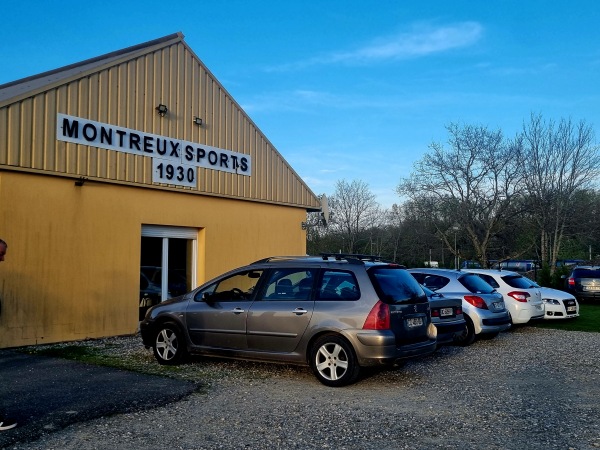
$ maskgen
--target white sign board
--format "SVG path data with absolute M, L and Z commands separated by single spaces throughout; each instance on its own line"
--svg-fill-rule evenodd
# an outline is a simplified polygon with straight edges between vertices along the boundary
M 57 117 L 57 140 L 92 146 L 120 152 L 153 157 L 153 182 L 192 187 L 197 187 L 197 172 L 196 167 L 200 167 L 247 176 L 251 176 L 251 157 L 246 154 L 143 132 L 59 113 Z

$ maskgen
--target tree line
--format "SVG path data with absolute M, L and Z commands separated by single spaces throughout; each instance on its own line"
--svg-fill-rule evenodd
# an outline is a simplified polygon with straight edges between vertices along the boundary
M 486 268 L 492 260 L 521 259 L 537 260 L 553 274 L 560 259 L 600 259 L 600 195 L 596 184 L 600 173 L 600 154 L 592 126 L 584 121 L 574 123 L 571 119 L 547 120 L 540 114 L 532 114 L 514 137 L 505 137 L 501 130 L 492 130 L 485 126 L 452 124 L 447 126 L 448 138 L 446 145 L 434 142 L 420 160 L 416 162 L 409 176 L 400 180 L 396 188 L 400 200 L 389 209 L 380 206 L 364 180 L 337 181 L 334 193 L 328 196 L 329 222 L 324 226 L 321 213 L 309 213 L 307 220 L 307 253 L 333 252 L 372 254 L 409 266 L 421 266 L 432 259 L 445 267 L 454 267 L 458 260 L 474 260 Z

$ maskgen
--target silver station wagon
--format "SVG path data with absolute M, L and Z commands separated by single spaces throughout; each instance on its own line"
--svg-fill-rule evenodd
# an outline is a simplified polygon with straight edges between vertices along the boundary
M 149 309 L 140 325 L 141 335 L 146 348 L 152 347 L 157 361 L 162 364 L 178 364 L 189 354 L 208 355 L 310 366 L 318 380 L 328 386 L 341 386 L 353 383 L 358 379 L 361 367 L 398 364 L 407 359 L 432 353 L 436 348 L 436 328 L 431 322 L 429 301 L 416 280 L 402 266 L 378 261 L 376 257 L 361 255 L 324 254 L 317 257 L 270 257 L 231 271 L 204 284 L 187 294 L 164 302 Z

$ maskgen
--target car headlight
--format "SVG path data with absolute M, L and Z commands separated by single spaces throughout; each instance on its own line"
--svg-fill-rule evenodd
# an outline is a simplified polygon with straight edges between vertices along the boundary
M 554 299 L 543 299 L 543 302 L 549 304 L 556 305 L 560 305 L 560 302 L 558 300 Z

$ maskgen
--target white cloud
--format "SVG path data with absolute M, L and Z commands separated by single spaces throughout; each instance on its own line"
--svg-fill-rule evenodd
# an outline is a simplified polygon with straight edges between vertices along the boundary
M 403 33 L 383 39 L 365 47 L 352 52 L 340 53 L 331 56 L 330 61 L 335 62 L 339 61 L 360 63 L 376 60 L 401 59 L 423 56 L 472 45 L 480 39 L 483 29 L 481 25 L 475 22 L 464 22 L 435 28 L 428 26 L 418 26 L 408 33 Z
M 342 64 L 363 64 L 372 62 L 403 59 L 420 57 L 443 52 L 453 49 L 467 47 L 476 43 L 483 36 L 483 28 L 478 22 L 463 22 L 436 27 L 425 24 L 414 25 L 409 32 L 402 32 L 391 36 L 379 38 L 364 47 L 349 51 L 335 52 L 322 56 L 270 68 L 269 71 L 279 71 L 296 70 L 316 65 Z

